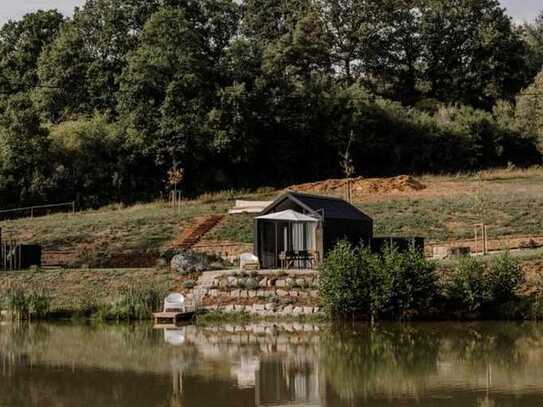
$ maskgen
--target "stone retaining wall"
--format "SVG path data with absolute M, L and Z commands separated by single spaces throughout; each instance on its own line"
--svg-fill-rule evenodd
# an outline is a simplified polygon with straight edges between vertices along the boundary
M 196 287 L 188 293 L 187 299 L 194 302 L 207 309 L 225 312 L 244 312 L 264 316 L 295 316 L 321 314 L 318 286 L 317 272 L 253 272 L 225 271 L 212 275 L 208 274 L 201 277 Z

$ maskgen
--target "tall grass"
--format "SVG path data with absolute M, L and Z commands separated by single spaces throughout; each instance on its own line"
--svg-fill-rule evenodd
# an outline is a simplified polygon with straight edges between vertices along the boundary
M 31 291 L 25 290 L 19 287 L 11 287 L 7 292 L 5 300 L 5 305 L 11 318 L 19 320 L 38 320 L 47 318 L 49 311 L 51 302 L 51 298 L 48 292 L 42 289 L 30 290 Z
M 161 288 L 155 287 L 132 286 L 120 289 L 117 298 L 110 304 L 103 304 L 97 307 L 97 311 L 93 316 L 99 319 L 122 321 L 132 321 L 149 319 L 152 313 L 161 310 L 163 300 L 167 294 L 167 291 Z

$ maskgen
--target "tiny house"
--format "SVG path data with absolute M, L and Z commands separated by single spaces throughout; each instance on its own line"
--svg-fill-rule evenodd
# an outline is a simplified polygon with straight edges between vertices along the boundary
M 261 268 L 266 269 L 289 268 L 314 268 L 335 245 L 338 241 L 345 239 L 355 245 L 368 244 L 373 236 L 373 220 L 357 208 L 343 199 L 292 192 L 287 192 L 274 201 L 255 218 L 253 233 L 254 253 L 259 259 Z

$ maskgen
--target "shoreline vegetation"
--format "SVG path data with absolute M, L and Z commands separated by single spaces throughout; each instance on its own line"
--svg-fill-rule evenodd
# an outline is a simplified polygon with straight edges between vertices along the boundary
M 390 247 L 380 255 L 374 255 L 362 248 L 353 247 L 341 241 L 325 260 L 319 271 L 319 286 L 321 313 L 310 315 L 260 315 L 232 310 L 228 312 L 220 308 L 199 313 L 193 322 L 200 324 L 229 323 L 243 323 L 261 320 L 272 321 L 328 322 L 337 320 L 378 321 L 463 321 L 496 320 L 538 321 L 543 319 L 543 281 L 539 275 L 528 277 L 527 260 L 507 252 L 485 258 L 466 257 L 440 262 L 429 261 L 416 251 L 402 253 Z M 0 307 L 3 319 L 34 320 L 86 319 L 101 321 L 130 321 L 149 320 L 152 312 L 161 310 L 163 299 L 171 289 L 175 274 L 166 269 L 128 270 L 82 270 L 32 271 L 5 273 L 0 283 Z
M 339 242 L 333 251 L 328 255 L 320 269 L 319 280 L 322 307 L 330 319 L 363 319 L 373 321 L 452 320 L 540 320 L 543 315 L 543 282 L 540 277 L 527 289 L 527 278 L 520 261 L 507 251 L 489 258 L 482 258 L 467 256 L 460 257 L 453 262 L 439 263 L 426 259 L 423 254 L 413 249 L 403 253 L 393 248 L 386 248 L 382 254 L 376 255 L 364 248 L 352 247 L 348 242 Z

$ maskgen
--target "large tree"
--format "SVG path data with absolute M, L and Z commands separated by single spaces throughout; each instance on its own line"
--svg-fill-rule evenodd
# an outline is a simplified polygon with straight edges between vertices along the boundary
M 298 19 L 306 13 L 311 6 L 311 0 L 245 0 L 242 2 L 243 21 L 242 30 L 245 35 L 255 40 L 263 47 L 267 45 L 269 41 L 274 41 L 286 34 L 294 28 Z
M 4 104 L 0 118 L 0 195 L 4 204 L 15 202 L 35 202 L 46 198 L 44 188 L 47 183 L 49 163 L 49 149 L 48 130 L 41 126 L 39 115 L 34 108 L 30 99 L 27 94 L 18 94 L 13 96 Z
M 515 114 L 518 126 L 524 134 L 536 136 L 538 140 L 540 150 L 543 151 L 543 70 L 536 77 L 534 81 L 531 85 L 521 92 L 517 99 L 516 110 Z
M 534 23 L 525 24 L 519 29 L 528 47 L 529 53 L 529 59 L 530 73 L 534 72 L 537 73 L 543 68 L 543 11 L 536 19 Z
M 190 171 L 201 165 L 209 148 L 210 136 L 206 126 L 207 116 L 213 109 L 220 89 L 228 85 L 226 48 L 235 31 L 237 11 L 236 3 L 226 0 L 219 2 L 203 2 L 199 19 L 205 20 L 203 24 L 194 24 L 194 20 L 188 18 L 185 10 L 181 8 L 163 8 L 149 19 L 142 34 L 141 44 L 137 50 L 131 54 L 128 65 L 122 76 L 121 85 L 120 109 L 145 149 L 149 152 L 159 165 L 169 165 L 173 162 L 180 162 Z M 223 23 L 230 20 L 230 24 Z
M 39 11 L 24 16 L 21 20 L 7 22 L 0 30 L 0 92 L 5 95 L 31 89 L 37 84 L 37 75 L 36 68 L 39 57 L 43 49 L 51 43 L 57 34 L 63 22 L 63 16 L 55 10 Z
M 161 1 L 157 0 L 142 1 L 138 0 L 88 0 L 82 8 L 76 9 L 73 18 L 63 29 L 57 38 L 42 55 L 39 66 L 39 76 L 41 87 L 36 98 L 42 110 L 49 119 L 56 121 L 77 113 L 89 113 L 95 110 L 114 111 L 117 102 L 116 97 L 119 76 L 126 65 L 128 53 L 137 47 L 140 33 L 149 16 L 158 9 Z
M 428 82 L 429 90 L 428 95 L 444 101 L 464 103 L 480 107 L 489 108 L 500 98 L 512 99 L 517 92 L 525 85 L 527 80 L 526 63 L 526 47 L 513 27 L 511 21 L 497 0 L 456 0 L 452 1 L 434 0 L 427 0 L 422 15 L 421 35 L 424 46 L 424 62 L 425 70 L 424 79 Z

